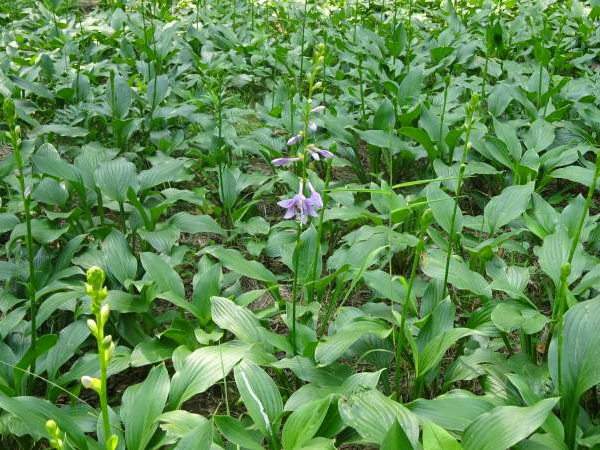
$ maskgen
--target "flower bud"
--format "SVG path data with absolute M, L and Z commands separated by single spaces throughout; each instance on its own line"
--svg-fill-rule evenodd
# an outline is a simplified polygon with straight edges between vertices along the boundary
M 95 336 L 97 336 L 98 332 L 98 328 L 96 322 L 92 319 L 88 319 L 87 322 L 88 329 L 89 329 L 91 333 Z
M 92 266 L 86 271 L 87 282 L 94 291 L 100 291 L 104 284 L 105 278 L 105 274 L 104 270 L 96 266 Z
M 100 310 L 100 312 L 101 326 L 104 327 L 108 320 L 110 312 L 110 308 L 108 304 L 103 304 Z
M 113 434 L 114 435 L 111 435 L 107 442 L 107 448 L 111 450 L 116 450 L 116 449 L 118 445 L 118 436 Z
M 54 420 L 50 419 L 48 419 L 45 425 L 46 429 L 51 436 L 55 436 L 57 434 L 58 430 L 58 426 L 56 422 Z
M 97 378 L 86 376 L 82 376 L 81 379 L 81 383 L 85 389 L 91 389 L 98 393 L 100 392 L 101 388 L 101 383 L 99 379 Z
M 3 112 L 7 122 L 12 126 L 14 124 L 16 112 L 14 103 L 12 99 L 10 98 L 5 98 L 3 104 Z

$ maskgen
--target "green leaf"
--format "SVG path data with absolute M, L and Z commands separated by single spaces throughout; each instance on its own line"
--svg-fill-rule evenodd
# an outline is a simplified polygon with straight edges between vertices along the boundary
M 283 450 L 293 450 L 302 448 L 302 446 L 313 438 L 319 429 L 324 420 L 330 405 L 330 398 L 328 395 L 326 398 L 305 404 L 299 409 L 293 412 L 287 419 L 283 428 L 282 437 Z
M 194 351 L 185 358 L 180 369 L 175 374 L 172 379 L 169 397 L 169 405 L 170 409 L 176 409 L 186 400 L 205 391 L 228 374 L 241 359 L 248 354 L 249 347 L 237 341 L 232 341 L 221 345 L 204 347 Z
M 462 442 L 465 450 L 505 450 L 522 441 L 541 427 L 557 402 L 558 398 L 549 398 L 541 401 L 530 407 L 500 406 L 481 416 L 476 420 L 465 430 Z
M 415 415 L 403 406 L 376 390 L 359 392 L 346 398 L 341 398 L 339 402 L 339 412 L 344 423 L 357 431 L 366 442 L 381 444 L 387 433 L 394 423 L 398 421 L 412 445 L 416 446 L 418 441 L 419 429 L 418 421 Z
M 276 384 L 266 372 L 255 364 L 249 361 L 243 360 L 234 369 L 234 375 L 239 394 L 255 424 L 265 437 L 269 437 L 278 434 L 279 423 L 280 417 L 283 411 L 283 403 Z
M 54 379 L 58 371 L 67 361 L 73 357 L 76 351 L 80 346 L 86 340 L 90 333 L 85 320 L 79 320 L 69 324 L 60 331 L 57 343 L 48 352 L 42 364 L 37 367 L 40 369 L 45 369 L 50 379 Z
M 549 364 L 553 380 L 558 385 L 561 397 L 567 400 L 571 407 L 579 411 L 579 400 L 585 392 L 600 383 L 600 332 L 600 297 L 593 300 L 581 302 L 571 307 L 565 315 L 563 320 L 561 357 L 559 366 L 557 350 L 558 344 L 556 339 L 550 347 Z M 559 382 L 558 370 L 561 370 L 560 386 Z
M 373 128 L 379 130 L 390 130 L 395 127 L 396 119 L 394 107 L 391 101 L 386 98 L 380 105 L 375 114 L 373 118 Z
M 257 343 L 262 341 L 265 329 L 263 328 L 258 319 L 251 311 L 246 308 L 237 305 L 229 299 L 222 297 L 211 297 L 211 312 L 213 321 L 221 328 L 230 331 L 241 340 L 250 343 Z
M 425 422 L 423 425 L 423 450 L 462 450 L 462 446 L 445 430 L 432 422 Z
M 271 284 L 277 284 L 277 279 L 274 274 L 259 262 L 246 260 L 239 251 L 232 249 L 228 249 L 221 247 L 215 246 L 204 249 L 205 252 L 221 261 L 224 266 L 230 270 L 238 273 L 244 276 Z
M 141 254 L 141 262 L 149 278 L 154 282 L 161 293 L 168 292 L 170 291 L 182 298 L 185 298 L 185 291 L 183 283 L 181 279 L 175 270 L 160 256 L 153 253 L 145 252 Z
M 124 286 L 127 280 L 135 280 L 138 266 L 137 260 L 131 251 L 124 235 L 119 230 L 113 230 L 104 240 L 102 244 L 102 252 L 104 256 L 105 265 L 110 274 L 118 280 Z
M 484 221 L 489 232 L 493 233 L 499 230 L 503 226 L 521 216 L 527 208 L 535 186 L 535 182 L 531 182 L 525 185 L 510 186 L 504 189 L 501 194 L 491 199 L 484 208 Z
M 263 450 L 263 446 L 254 437 L 239 421 L 229 416 L 214 416 L 214 420 L 215 424 L 219 430 L 228 441 L 242 448 L 252 450 Z
M 106 91 L 107 95 L 107 103 L 111 107 L 113 116 L 117 118 L 122 119 L 127 116 L 132 100 L 132 91 L 128 84 L 127 80 L 118 74 L 110 83 Z
M 391 328 L 387 323 L 369 318 L 358 318 L 346 324 L 332 335 L 326 337 L 323 341 L 319 342 L 315 351 L 315 359 L 319 364 L 323 366 L 331 364 L 339 358 L 356 342 L 360 339 L 370 335 L 374 335 L 380 338 L 386 338 L 391 332 Z
M 128 450 L 145 450 L 158 427 L 157 420 L 165 407 L 170 387 L 169 376 L 166 367 L 162 364 L 153 368 L 142 383 L 128 387 L 124 392 L 120 412 L 121 418 L 125 427 L 125 439 Z
M 527 334 L 534 334 L 540 332 L 548 322 L 548 318 L 533 308 L 514 302 L 504 302 L 497 305 L 491 313 L 491 319 L 495 326 L 501 331 L 508 333 L 521 329 Z
M 66 125 L 58 124 L 49 124 L 38 127 L 32 132 L 34 136 L 39 136 L 47 134 L 55 134 L 64 137 L 82 137 L 88 135 L 88 130 L 84 128 L 80 127 L 75 127 Z
M 467 328 L 453 328 L 442 333 L 436 336 L 427 343 L 423 351 L 418 353 L 417 377 L 421 377 L 438 365 L 446 351 L 455 343 L 460 339 L 475 333 L 475 331 Z
M 381 450 L 413 450 L 413 447 L 407 436 L 397 420 L 395 420 L 392 426 L 386 434 L 380 447 Z
M 451 224 L 453 211 L 456 203 L 455 199 L 447 194 L 436 184 L 429 184 L 425 190 L 427 198 L 428 204 L 437 223 L 449 234 L 451 233 Z M 462 225 L 463 218 L 461 208 L 457 208 L 454 226 L 455 233 L 460 234 L 462 231 L 463 223 Z
M 491 298 L 492 296 L 491 288 L 485 278 L 478 273 L 470 270 L 466 264 L 458 256 L 453 255 L 450 262 L 448 278 L 448 282 L 457 288 L 467 290 L 479 295 Z M 433 279 L 444 280 L 446 258 L 446 254 L 438 250 L 434 250 L 424 255 L 422 269 L 425 274 Z
M 213 438 L 212 437 L 212 427 L 210 421 L 205 421 L 204 423 L 198 426 L 184 435 L 174 448 L 174 450 L 211 450 Z
M 202 233 L 210 233 L 224 236 L 226 233 L 218 223 L 213 218 L 208 215 L 193 215 L 186 212 L 180 212 L 175 214 L 169 219 L 171 223 L 181 231 L 185 233 L 195 234 Z
M 94 175 L 96 183 L 104 195 L 111 199 L 120 203 L 124 203 L 127 198 L 127 192 L 130 187 L 137 191 L 137 186 L 136 169 L 134 164 L 122 158 L 117 159 L 101 163 L 96 170 Z

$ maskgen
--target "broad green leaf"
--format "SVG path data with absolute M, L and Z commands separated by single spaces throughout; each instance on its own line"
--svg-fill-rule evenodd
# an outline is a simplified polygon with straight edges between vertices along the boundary
M 276 384 L 266 372 L 255 364 L 249 361 L 243 360 L 234 369 L 234 377 L 239 394 L 250 416 L 263 435 L 267 437 L 278 434 L 279 423 L 280 417 L 283 411 L 283 403 Z
M 203 251 L 216 258 L 227 268 L 244 276 L 271 284 L 277 283 L 277 279 L 274 274 L 259 262 L 246 260 L 239 251 L 216 246 L 204 249 Z
M 283 428 L 282 437 L 283 450 L 293 450 L 302 448 L 302 446 L 313 438 L 319 429 L 324 420 L 330 405 L 330 396 L 325 397 L 327 398 L 306 404 L 299 409 L 293 412 L 287 419 Z
M 125 439 L 128 450 L 145 450 L 158 426 L 157 420 L 165 406 L 169 392 L 170 384 L 169 376 L 165 366 L 161 364 L 152 368 L 145 380 L 139 384 L 130 386 L 124 391 L 120 413 L 121 418 L 125 427 Z
M 530 407 L 506 406 L 499 406 L 475 420 L 464 432 L 462 443 L 465 450 L 505 450 L 520 442 L 536 431 L 543 424 L 557 402 L 558 398 L 550 398 L 541 401 Z
M 488 231 L 491 233 L 498 231 L 501 227 L 518 218 L 524 213 L 527 208 L 535 186 L 535 182 L 531 182 L 525 185 L 520 185 L 510 186 L 504 189 L 501 194 L 491 199 L 484 208 L 484 221 Z
M 161 293 L 168 292 L 170 291 L 182 298 L 185 298 L 185 291 L 183 283 L 177 272 L 160 256 L 153 253 L 145 252 L 141 254 L 141 259 L 142 265 L 146 271 L 147 275 L 156 285 Z
M 423 425 L 423 450 L 462 450 L 462 446 L 445 430 L 432 422 L 425 422 Z
M 104 262 L 107 269 L 123 286 L 127 280 L 135 280 L 138 266 L 136 257 L 132 254 L 126 239 L 124 235 L 119 230 L 113 230 L 104 240 L 102 244 L 102 252 L 104 256 Z
M 468 266 L 457 256 L 452 255 L 450 262 L 448 278 L 448 282 L 457 288 L 467 290 L 479 295 L 491 298 L 492 294 L 489 284 L 479 273 L 470 270 Z M 433 279 L 442 280 L 444 279 L 446 260 L 446 253 L 436 250 L 434 250 L 424 255 L 422 269 L 425 274 Z
M 211 450 L 212 444 L 212 427 L 210 422 L 207 421 L 184 435 L 174 448 L 174 450 Z
M 437 223 L 449 234 L 451 233 L 451 228 L 452 216 L 455 205 L 455 199 L 447 194 L 435 184 L 429 184 L 425 190 L 427 198 L 428 204 Z M 462 231 L 462 222 L 463 218 L 460 206 L 456 211 L 454 227 L 455 233 L 460 234 Z
M 249 348 L 237 340 L 220 345 L 200 348 L 187 356 L 183 362 L 181 369 L 176 372 L 172 379 L 169 397 L 169 408 L 177 408 L 185 401 L 193 396 L 204 392 L 214 384 L 226 376 L 241 359 L 248 354 Z
M 263 446 L 255 438 L 239 421 L 232 417 L 228 416 L 215 416 L 214 421 L 216 426 L 226 439 L 237 446 L 245 449 L 254 450 L 263 450 Z
M 257 343 L 263 341 L 264 330 L 257 317 L 248 309 L 237 305 L 229 299 L 221 297 L 211 297 L 211 312 L 213 321 L 221 328 L 230 331 L 241 340 L 250 343 Z
M 442 333 L 436 336 L 427 343 L 423 351 L 419 353 L 418 357 L 417 376 L 422 376 L 435 367 L 441 360 L 446 351 L 455 343 L 460 339 L 475 333 L 475 331 L 467 328 L 453 328 Z
M 413 450 L 413 447 L 407 436 L 397 420 L 395 420 L 391 428 L 389 429 L 384 438 L 380 448 L 382 450 Z
M 562 344 L 560 362 L 560 368 L 557 351 L 558 344 L 556 339 L 550 347 L 549 364 L 553 380 L 558 385 L 559 379 L 558 370 L 561 370 L 559 391 L 562 398 L 567 399 L 573 408 L 579 409 L 579 400 L 584 393 L 596 385 L 600 384 L 600 332 L 600 297 L 576 304 L 568 310 L 564 317 L 562 333 Z
M 369 318 L 359 318 L 346 324 L 332 335 L 319 342 L 315 351 L 315 359 L 320 365 L 325 366 L 333 363 L 339 358 L 358 340 L 367 336 L 374 335 L 380 338 L 385 338 L 391 333 L 392 329 L 387 323 Z
M 195 234 L 200 233 L 211 233 L 221 235 L 225 235 L 226 233 L 216 221 L 210 215 L 195 215 L 185 212 L 180 212 L 175 214 L 169 219 L 171 223 L 181 231 L 185 233 Z
M 381 444 L 387 433 L 394 423 L 398 421 L 413 447 L 417 444 L 419 433 L 419 427 L 417 417 L 402 405 L 387 397 L 377 390 L 368 390 L 363 392 L 359 392 L 346 398 L 341 398 L 339 402 L 339 409 L 342 420 L 347 425 L 355 429 L 363 438 L 367 442 Z
M 137 186 L 136 169 L 134 164 L 122 158 L 117 159 L 101 163 L 96 170 L 94 175 L 96 183 L 104 195 L 111 199 L 120 203 L 124 203 L 127 198 L 127 192 L 130 187 L 137 191 Z

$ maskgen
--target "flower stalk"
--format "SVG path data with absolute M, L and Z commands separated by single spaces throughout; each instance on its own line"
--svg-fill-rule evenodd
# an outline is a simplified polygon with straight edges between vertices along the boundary
M 107 371 L 110 360 L 114 351 L 115 345 L 110 335 L 105 335 L 105 326 L 108 321 L 110 310 L 108 304 L 103 303 L 108 294 L 107 289 L 104 285 L 105 277 L 105 273 L 101 268 L 94 266 L 87 270 L 87 280 L 85 286 L 86 294 L 91 298 L 91 309 L 96 319 L 89 319 L 87 324 L 93 336 L 96 338 L 100 371 L 100 379 L 88 376 L 83 376 L 80 381 L 85 388 L 94 390 L 99 395 L 105 446 L 105 450 L 115 450 L 118 443 L 118 437 L 111 432 L 108 404 L 107 379 Z
M 8 134 L 13 150 L 13 154 L 17 169 L 17 177 L 25 218 L 26 227 L 25 242 L 27 253 L 29 279 L 27 283 L 27 293 L 30 305 L 31 339 L 31 348 L 35 348 L 37 339 L 37 329 L 36 318 L 37 314 L 36 293 L 36 277 L 34 259 L 30 197 L 29 189 L 26 188 L 23 156 L 21 150 L 20 126 L 16 124 L 16 109 L 14 103 L 11 98 L 5 98 L 3 105 L 3 112 L 9 128 Z M 31 364 L 31 372 L 35 372 L 35 357 Z

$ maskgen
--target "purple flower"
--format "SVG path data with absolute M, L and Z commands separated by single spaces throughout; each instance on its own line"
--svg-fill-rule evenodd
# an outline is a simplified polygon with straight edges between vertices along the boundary
M 308 181 L 308 186 L 311 193 L 310 197 L 307 200 L 315 210 L 317 210 L 323 207 L 323 204 L 322 199 L 319 193 L 314 189 L 313 185 L 309 182 Z M 316 213 L 312 216 L 316 216 Z
M 319 148 L 311 144 L 307 148 L 308 151 L 312 158 L 317 161 L 320 160 L 321 157 L 325 159 L 333 158 L 334 154 L 331 152 L 327 150 Z
M 286 166 L 291 164 L 300 160 L 300 158 L 298 157 L 284 157 L 280 158 L 276 158 L 272 160 L 272 164 L 276 166 Z
M 308 130 L 312 133 L 316 133 L 318 128 L 318 127 L 316 123 L 311 121 L 308 125 Z
M 307 199 L 303 192 L 303 181 L 300 184 L 299 192 L 291 198 L 280 201 L 276 204 L 287 210 L 284 215 L 284 219 L 290 219 L 294 217 L 304 224 L 307 222 L 309 216 L 316 217 L 318 216 L 317 212 L 323 205 L 320 194 L 316 192 L 310 182 L 308 184 L 311 194 Z
M 312 109 L 311 112 L 312 113 L 318 114 L 324 112 L 325 110 L 325 106 L 321 105 Z
M 287 146 L 292 146 L 297 144 L 302 141 L 303 137 L 302 134 L 298 134 L 293 136 L 287 141 Z

